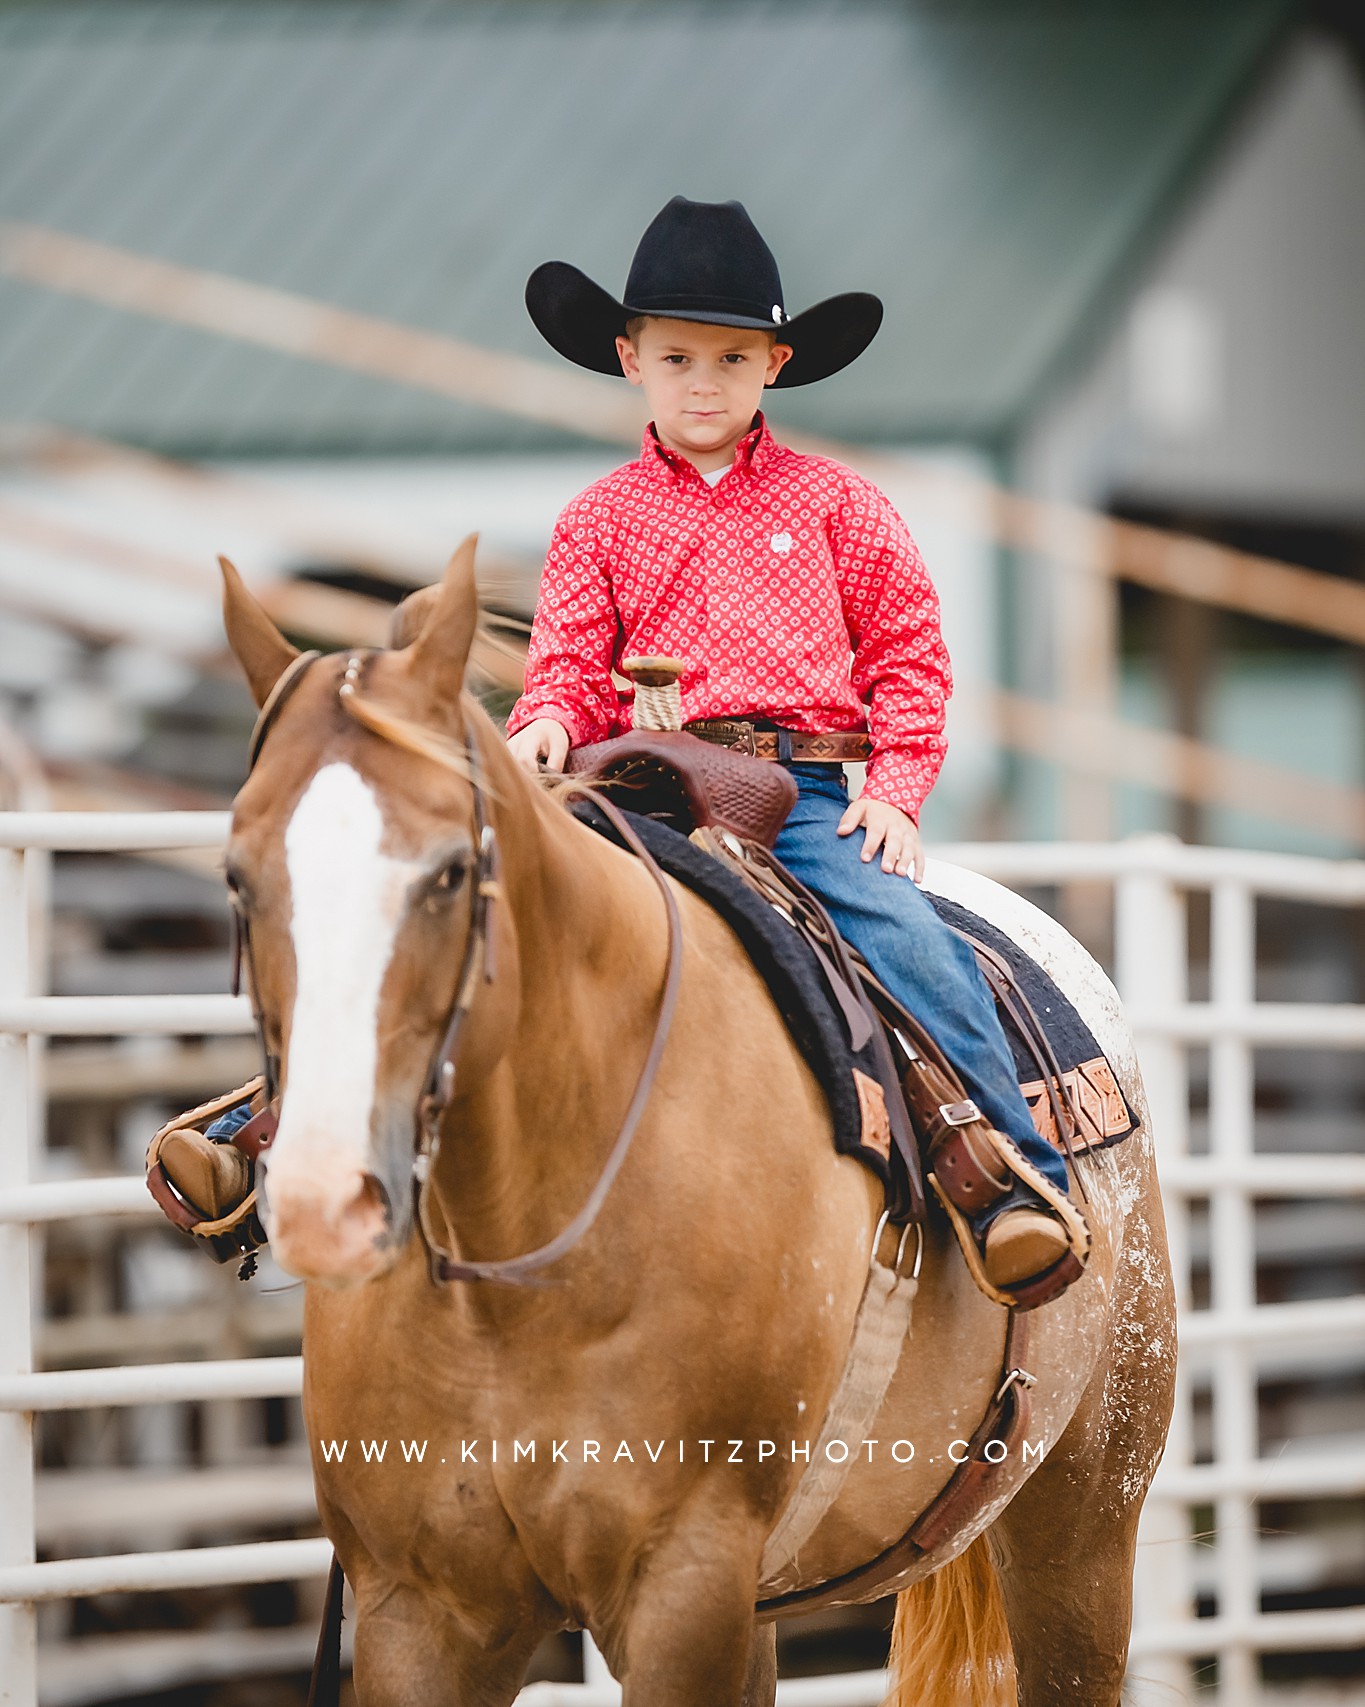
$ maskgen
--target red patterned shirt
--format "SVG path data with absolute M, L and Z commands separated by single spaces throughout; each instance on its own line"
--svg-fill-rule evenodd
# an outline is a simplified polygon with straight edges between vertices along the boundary
M 640 457 L 585 489 L 560 515 L 549 550 L 530 641 L 524 691 L 507 721 L 510 734 L 539 716 L 559 720 L 574 746 L 603 740 L 630 727 L 630 697 L 611 680 L 623 658 L 643 654 L 672 655 L 687 661 L 680 681 L 685 718 L 754 717 L 807 733 L 868 730 L 873 741 L 864 792 L 916 816 L 942 765 L 950 667 L 940 630 L 938 600 L 915 544 L 891 503 L 875 486 L 835 460 L 796 452 L 776 442 L 760 415 L 723 478 L 713 488 L 687 459 L 663 447 L 647 428 Z

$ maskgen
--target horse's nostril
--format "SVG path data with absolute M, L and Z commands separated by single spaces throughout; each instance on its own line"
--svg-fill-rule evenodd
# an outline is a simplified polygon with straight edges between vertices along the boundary
M 362 1212 L 378 1211 L 386 1227 L 391 1225 L 393 1220 L 392 1205 L 388 1192 L 379 1178 L 370 1172 L 364 1176 L 354 1207 Z
M 376 1173 L 354 1171 L 347 1179 L 339 1173 L 331 1174 L 284 1172 L 279 1166 L 264 1170 L 262 1203 L 268 1231 L 272 1240 L 285 1231 L 296 1236 L 299 1227 L 314 1224 L 351 1239 L 362 1233 L 376 1240 L 392 1229 L 394 1220 L 391 1196 Z

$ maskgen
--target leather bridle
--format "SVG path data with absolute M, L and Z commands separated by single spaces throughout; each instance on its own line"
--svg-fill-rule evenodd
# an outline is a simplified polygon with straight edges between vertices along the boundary
M 682 967 L 681 919 L 670 883 L 625 816 L 597 791 L 584 787 L 655 881 L 664 901 L 668 928 L 668 948 L 664 984 L 651 1044 L 620 1128 L 598 1178 L 581 1208 L 554 1238 L 531 1251 L 503 1260 L 463 1261 L 444 1248 L 430 1227 L 429 1192 L 440 1150 L 442 1124 L 455 1094 L 461 1037 L 480 986 L 494 982 L 496 971 L 494 905 L 502 899 L 496 831 L 488 815 L 481 758 L 472 728 L 466 730 L 464 754 L 473 800 L 476 853 L 469 879 L 469 922 L 451 1010 L 429 1065 L 415 1115 L 416 1135 L 413 1165 L 416 1222 L 427 1251 L 433 1281 L 490 1280 L 510 1284 L 534 1284 L 529 1277 L 563 1258 L 592 1227 L 624 1162 L 653 1087 L 676 1006 Z M 242 963 L 246 963 L 254 1023 L 263 1050 L 266 1109 L 252 1123 L 255 1156 L 269 1150 L 278 1117 L 278 1061 L 270 1052 L 259 1000 L 249 920 L 240 896 L 230 887 L 233 946 L 232 991 L 240 994 Z M 249 775 L 282 708 L 320 652 L 308 651 L 293 658 L 262 705 L 248 745 Z M 365 661 L 374 653 L 352 653 L 338 691 L 343 706 L 356 695 Z

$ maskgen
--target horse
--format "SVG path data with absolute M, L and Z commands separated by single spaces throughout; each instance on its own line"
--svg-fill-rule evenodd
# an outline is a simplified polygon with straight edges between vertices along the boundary
M 763 1548 L 798 1485 L 843 1369 L 876 1240 L 894 1242 L 874 1175 L 832 1146 L 829 1103 L 735 934 L 704 902 L 589 828 L 515 759 L 463 682 L 478 615 L 472 539 L 457 550 L 441 582 L 404 602 L 388 649 L 301 658 L 225 561 L 223 610 L 230 644 L 262 711 L 254 767 L 234 803 L 225 875 L 246 932 L 251 994 L 282 1101 L 264 1169 L 265 1214 L 276 1261 L 306 1284 L 303 1403 L 321 1519 L 355 1595 L 354 1688 L 362 1707 L 508 1707 L 546 1634 L 580 1627 L 590 1632 L 631 1707 L 773 1707 L 777 1602 L 760 1594 Z M 1173 1298 L 1147 1113 L 1131 1037 L 1112 987 L 1085 951 L 1040 911 L 986 879 L 938 865 L 931 880 L 1026 946 L 1058 980 L 1101 1044 L 1142 1124 L 1123 1145 L 1078 1159 L 1094 1241 L 1084 1278 L 1032 1315 L 1030 1439 L 999 1468 L 986 1505 L 900 1572 L 893 1651 L 896 1707 L 1117 1705 L 1127 1657 L 1136 1523 L 1170 1420 L 1175 1350 Z M 899 1539 L 945 1484 L 964 1437 L 999 1383 L 1009 1313 L 977 1291 L 945 1227 L 929 1221 L 909 1338 L 868 1436 L 794 1565 L 804 1593 L 849 1577 Z

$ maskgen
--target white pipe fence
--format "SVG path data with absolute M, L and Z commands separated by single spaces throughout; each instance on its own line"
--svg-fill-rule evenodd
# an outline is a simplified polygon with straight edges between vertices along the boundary
M 1191 1700 L 1193 1660 L 1216 1657 L 1217 1684 L 1200 1698 L 1245 1707 L 1261 1698 L 1261 1654 L 1353 1648 L 1365 1641 L 1365 1608 L 1264 1612 L 1256 1504 L 1263 1499 L 1356 1497 L 1365 1491 L 1365 1453 L 1333 1449 L 1311 1459 L 1259 1457 L 1257 1379 L 1266 1366 L 1312 1369 L 1326 1356 L 1365 1364 L 1365 1296 L 1273 1304 L 1256 1302 L 1255 1199 L 1365 1196 L 1365 1156 L 1257 1155 L 1253 1139 L 1254 1049 L 1274 1044 L 1352 1050 L 1365 1046 L 1365 1006 L 1256 1001 L 1255 910 L 1259 895 L 1334 906 L 1365 906 L 1365 864 L 1187 847 L 1155 836 L 1114 845 L 971 844 L 943 850 L 943 858 L 1016 885 L 1106 881 L 1114 886 L 1116 980 L 1138 1035 L 1162 1172 L 1181 1308 L 1182 1380 L 1170 1445 L 1144 1518 L 1132 1653 L 1136 1700 Z M 35 1373 L 30 1302 L 30 1227 L 68 1217 L 156 1215 L 140 1179 L 37 1180 L 43 1124 L 37 1067 L 46 1036 L 239 1033 L 251 1029 L 246 1001 L 227 997 L 55 997 L 42 994 L 47 854 L 58 851 L 141 851 L 222 846 L 226 813 L 95 814 L 0 813 L 0 1110 L 7 1124 L 0 1148 L 0 1525 L 0 1704 L 36 1707 L 35 1602 L 107 1592 L 288 1580 L 321 1575 L 330 1555 L 324 1540 L 279 1541 L 35 1562 L 33 1416 L 58 1409 L 297 1394 L 302 1374 L 298 1356 Z M 783 1682 L 780 1707 L 873 1707 L 887 1687 L 882 1672 Z M 1189 1001 L 1184 891 L 1211 892 L 1210 999 Z M 620 1697 L 591 1647 L 583 1685 L 530 1685 L 523 1707 L 604 1707 Z M 1208 1309 L 1190 1308 L 1190 1202 L 1209 1200 L 1212 1294 Z M 1189 1046 L 1209 1047 L 1209 1155 L 1189 1154 Z M 1213 1616 L 1195 1617 L 1196 1560 L 1191 1508 L 1213 1507 Z M 1214 1460 L 1193 1462 L 1191 1384 L 1201 1376 L 1212 1384 Z

